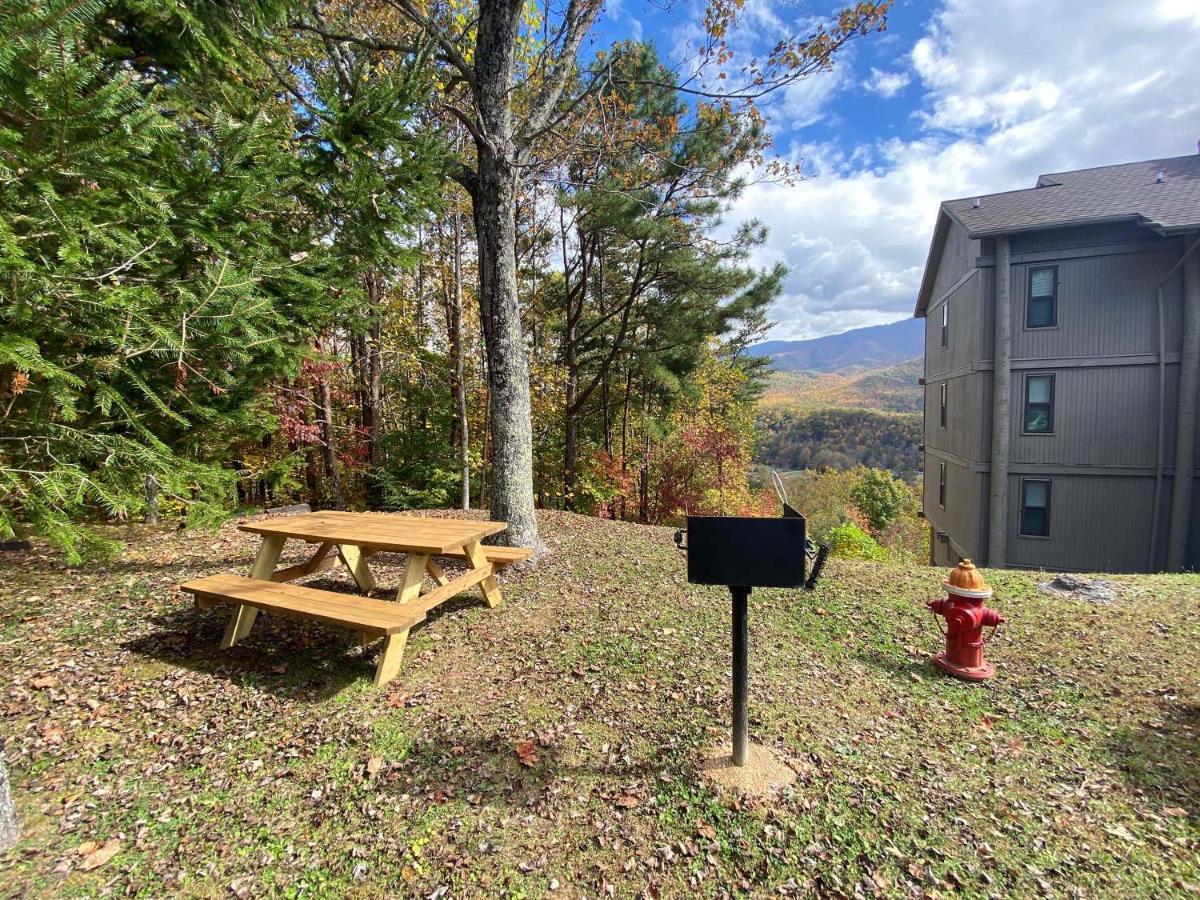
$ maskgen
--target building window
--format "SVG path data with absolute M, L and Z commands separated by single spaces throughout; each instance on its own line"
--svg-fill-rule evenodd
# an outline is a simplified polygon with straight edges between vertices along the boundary
M 944 509 L 946 500 L 947 476 L 947 467 L 945 462 L 939 462 L 938 500 L 939 506 Z
M 1050 537 L 1050 515 L 1051 481 L 1043 479 L 1022 479 L 1021 487 L 1020 532 L 1021 536 Z
M 940 386 L 940 428 L 946 428 L 948 416 L 947 410 L 948 404 L 948 387 L 946 382 L 942 382 Z
M 1029 272 L 1028 296 L 1026 314 L 1026 328 L 1039 328 L 1054 327 L 1057 323 L 1057 266 L 1031 268 Z
M 949 300 L 947 299 L 942 306 L 942 319 L 940 340 L 942 349 L 948 348 L 948 318 Z
M 1025 379 L 1025 407 L 1023 432 L 1027 434 L 1052 434 L 1054 429 L 1054 410 L 1055 376 L 1051 374 L 1041 374 L 1039 375 L 1027 375 Z

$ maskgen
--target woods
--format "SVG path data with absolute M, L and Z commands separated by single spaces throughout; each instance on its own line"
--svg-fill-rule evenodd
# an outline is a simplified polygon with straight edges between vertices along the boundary
M 740 6 L 713 5 L 705 19 L 707 34 L 686 83 L 645 43 L 625 42 L 579 56 L 600 4 L 579 0 L 557 15 L 509 1 L 479 4 L 246 2 L 223 7 L 185 0 L 161 4 L 50 1 L 0 4 L 0 27 L 9 38 L 0 51 L 0 401 L 0 535 L 45 534 L 76 559 L 107 549 L 89 523 L 160 516 L 194 523 L 219 519 L 237 508 L 305 500 L 321 506 L 386 509 L 481 504 L 510 525 L 504 540 L 536 547 L 536 504 L 660 522 L 689 509 L 733 512 L 750 501 L 744 474 L 753 439 L 748 413 L 761 381 L 742 348 L 761 333 L 784 272 L 748 262 L 766 234 L 757 222 L 722 223 L 722 214 L 750 181 L 776 172 L 764 155 L 770 143 L 758 105 L 766 94 L 830 66 L 839 47 L 884 25 L 885 3 L 859 3 L 805 37 L 789 38 L 771 57 L 730 68 L 727 34 L 739 24 Z M 710 448 L 722 446 L 717 463 L 673 472 L 668 447 Z M 707 402 L 704 432 L 678 413 Z

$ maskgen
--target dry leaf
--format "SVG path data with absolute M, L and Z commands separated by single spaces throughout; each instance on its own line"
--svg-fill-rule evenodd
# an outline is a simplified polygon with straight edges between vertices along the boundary
M 715 838 L 717 833 L 715 828 L 709 824 L 704 822 L 699 822 L 697 828 L 698 833 L 703 837 L 710 840 Z
M 624 808 L 630 809 L 639 805 L 641 801 L 637 797 L 627 794 L 623 794 L 618 797 L 615 802 L 617 806 Z
M 521 764 L 531 768 L 536 764 L 538 757 L 535 751 L 533 741 L 529 740 L 525 740 L 518 743 L 515 748 L 515 752 Z
M 369 777 L 375 777 L 381 770 L 383 766 L 383 759 L 378 756 L 370 756 L 366 764 L 366 772 Z
M 80 870 L 89 871 L 98 868 L 112 859 L 121 848 L 121 842 L 116 839 L 110 839 L 103 844 L 88 852 L 80 866 Z M 95 842 L 89 842 L 82 847 L 95 846 Z

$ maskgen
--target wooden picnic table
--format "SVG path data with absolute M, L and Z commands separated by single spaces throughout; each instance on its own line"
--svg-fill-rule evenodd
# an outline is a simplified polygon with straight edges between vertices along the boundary
M 324 511 L 242 524 L 240 530 L 261 535 L 262 541 L 249 578 L 219 574 L 182 585 L 203 606 L 224 602 L 236 605 L 221 642 L 222 649 L 232 646 L 248 634 L 260 610 L 357 628 L 365 640 L 385 636 L 384 650 L 376 675 L 376 685 L 386 683 L 397 671 L 409 628 L 424 618 L 429 610 L 479 583 L 489 608 L 500 605 L 503 598 L 494 576 L 498 569 L 531 556 L 532 549 L 484 546 L 481 540 L 508 527 L 505 522 L 430 518 L 338 511 Z M 335 566 L 340 559 L 363 592 L 377 588 L 367 558 L 382 551 L 407 554 L 405 570 L 394 603 L 285 584 Z M 276 567 L 285 544 L 291 538 L 319 546 L 306 562 L 280 569 Z M 451 580 L 433 557 L 457 558 L 468 563 L 466 572 Z M 431 575 L 437 586 L 422 594 L 426 574 Z

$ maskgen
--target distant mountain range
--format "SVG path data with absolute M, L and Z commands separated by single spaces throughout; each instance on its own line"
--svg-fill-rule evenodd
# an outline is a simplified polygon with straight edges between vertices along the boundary
M 834 372 L 846 374 L 894 366 L 924 355 L 924 320 L 911 318 L 884 325 L 855 329 L 840 334 L 800 341 L 768 341 L 749 347 L 749 355 L 772 357 L 777 372 Z

